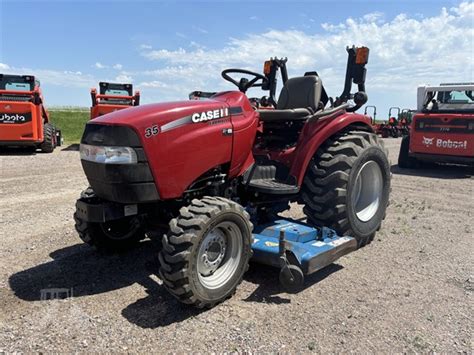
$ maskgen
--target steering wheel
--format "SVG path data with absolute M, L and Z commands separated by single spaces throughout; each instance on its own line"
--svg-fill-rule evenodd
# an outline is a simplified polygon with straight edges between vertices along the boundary
M 241 92 L 245 93 L 251 87 L 260 87 L 264 84 L 268 83 L 268 78 L 264 75 L 243 69 L 227 69 L 222 72 L 222 77 L 226 80 L 232 83 L 238 87 Z M 234 73 L 250 75 L 254 76 L 254 78 L 250 80 L 245 78 L 241 78 L 239 82 L 238 82 L 227 74 Z M 262 80 L 262 82 L 257 84 L 257 80 Z

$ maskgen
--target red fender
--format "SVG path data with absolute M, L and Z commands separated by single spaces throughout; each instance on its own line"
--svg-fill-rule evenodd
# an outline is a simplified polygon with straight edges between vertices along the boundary
M 295 150 L 293 154 L 294 160 L 289 173 L 296 178 L 299 186 L 301 186 L 309 163 L 311 159 L 319 148 L 325 141 L 339 132 L 346 130 L 351 125 L 363 130 L 373 132 L 370 117 L 359 114 L 344 112 L 339 111 L 318 120 L 305 125 L 301 133 Z

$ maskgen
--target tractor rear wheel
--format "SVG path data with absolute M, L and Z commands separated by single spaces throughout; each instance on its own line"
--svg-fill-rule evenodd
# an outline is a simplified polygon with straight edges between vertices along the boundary
M 248 213 L 239 204 L 221 197 L 205 197 L 199 200 L 194 199 L 189 206 L 181 208 L 178 217 L 171 220 L 169 232 L 163 237 L 163 247 L 159 255 L 160 267 L 160 275 L 166 289 L 181 302 L 193 305 L 199 308 L 210 307 L 225 300 L 234 293 L 248 267 L 249 260 L 251 256 L 252 232 L 253 227 Z
M 127 217 L 120 219 L 102 223 L 92 223 L 82 220 L 75 212 L 74 216 L 75 224 L 75 228 L 79 235 L 82 241 L 94 247 L 98 250 L 104 252 L 122 252 L 132 248 L 141 240 L 146 236 L 139 219 L 135 216 Z
M 54 150 L 56 146 L 56 136 L 55 127 L 51 124 L 49 123 L 45 123 L 44 126 L 43 131 L 44 139 L 40 146 L 41 151 L 45 153 L 52 153 Z
M 371 242 L 376 232 L 380 228 L 389 201 L 390 185 L 390 167 L 386 151 L 381 140 L 373 133 L 352 130 L 327 141 L 317 152 L 310 163 L 305 177 L 302 189 L 302 197 L 305 204 L 304 211 L 310 224 L 329 227 L 333 229 L 340 235 L 347 235 L 356 238 L 359 248 Z

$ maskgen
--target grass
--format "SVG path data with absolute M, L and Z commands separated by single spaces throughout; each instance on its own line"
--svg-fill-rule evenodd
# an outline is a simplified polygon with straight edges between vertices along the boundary
M 61 130 L 65 145 L 75 144 L 79 143 L 86 123 L 89 121 L 89 115 L 90 115 L 88 110 L 53 110 L 49 110 L 50 118 L 52 123 Z

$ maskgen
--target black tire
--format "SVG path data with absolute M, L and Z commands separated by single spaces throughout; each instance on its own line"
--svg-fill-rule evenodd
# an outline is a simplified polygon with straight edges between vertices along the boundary
M 253 227 L 248 213 L 239 204 L 221 197 L 205 197 L 199 200 L 194 199 L 188 207 L 181 208 L 179 216 L 170 221 L 170 230 L 163 238 L 163 247 L 159 255 L 160 267 L 160 275 L 166 289 L 181 302 L 201 308 L 205 307 L 210 308 L 233 295 L 237 287 L 241 283 L 244 273 L 248 270 L 249 260 L 251 256 L 252 232 Z M 205 243 L 214 230 L 219 229 L 221 225 L 231 222 L 228 226 L 221 230 L 228 243 L 233 232 L 235 240 L 242 240 L 236 244 L 240 252 L 237 261 L 230 261 L 231 245 L 227 244 L 225 249 L 220 249 L 218 253 L 225 253 L 216 269 L 208 275 L 204 275 L 198 271 L 198 257 L 202 248 L 207 248 Z M 229 262 L 234 263 L 227 276 L 223 277 L 222 284 L 209 287 L 204 279 L 208 277 L 217 277 L 218 273 L 229 269 Z M 203 261 L 207 258 L 208 250 L 201 254 Z
M 417 160 L 409 155 L 409 151 L 410 137 L 407 135 L 402 138 L 398 159 L 398 165 L 400 168 L 404 168 L 411 169 L 418 168 L 420 164 Z
M 40 146 L 41 151 L 45 153 L 52 153 L 54 150 L 56 146 L 56 135 L 55 128 L 52 124 L 48 123 L 45 123 L 44 126 L 43 131 L 44 139 Z
M 395 138 L 399 138 L 400 134 L 398 128 L 394 127 L 393 126 L 392 133 L 392 137 Z
M 304 275 L 300 267 L 296 265 L 288 265 L 280 270 L 279 279 L 280 283 L 285 290 L 289 293 L 296 293 L 302 290 L 304 283 Z
M 386 151 L 381 140 L 373 133 L 358 131 L 351 131 L 343 134 L 327 141 L 318 151 L 309 164 L 302 188 L 302 198 L 305 203 L 304 210 L 310 224 L 317 226 L 326 226 L 332 228 L 340 235 L 346 235 L 354 237 L 358 242 L 358 246 L 361 247 L 371 242 L 377 230 L 379 230 L 389 202 L 390 185 L 391 173 Z M 367 188 L 370 189 L 372 185 L 378 185 L 378 199 L 374 198 L 373 202 L 369 204 L 371 216 L 364 219 L 360 216 L 366 209 L 357 210 L 365 206 L 364 201 L 361 202 L 362 207 L 359 206 L 359 196 L 354 203 L 353 194 L 361 196 L 360 192 Z M 359 180 L 359 174 L 362 170 L 367 171 L 366 166 L 376 172 L 379 181 L 368 184 L 356 191 L 356 182 L 363 182 L 366 175 L 362 175 Z
M 382 131 L 381 135 L 383 139 L 384 138 L 388 138 L 390 134 L 390 133 L 389 129 L 385 128 L 383 128 Z
M 75 212 L 74 216 L 75 224 L 75 228 L 83 242 L 88 244 L 94 247 L 101 252 L 123 252 L 132 249 L 138 242 L 146 237 L 145 233 L 137 216 L 132 216 L 113 221 L 102 223 L 92 223 L 82 220 Z

